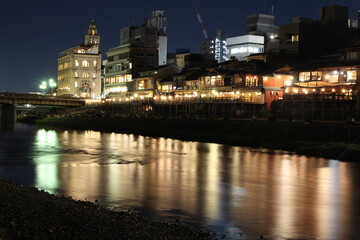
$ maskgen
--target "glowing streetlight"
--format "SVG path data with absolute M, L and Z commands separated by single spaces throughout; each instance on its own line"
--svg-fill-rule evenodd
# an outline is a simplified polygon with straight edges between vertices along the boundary
M 49 79 L 49 85 L 51 89 L 51 93 L 53 93 L 53 88 L 56 87 L 57 84 L 55 83 L 53 79 Z
M 41 85 L 38 87 L 43 90 L 43 93 L 45 93 L 45 89 L 47 88 L 47 84 L 46 81 L 43 81 Z

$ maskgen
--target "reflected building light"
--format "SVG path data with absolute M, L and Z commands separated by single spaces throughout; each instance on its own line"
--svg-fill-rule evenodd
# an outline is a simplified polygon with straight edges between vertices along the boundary
M 55 193 L 59 186 L 58 171 L 59 160 L 59 156 L 56 149 L 60 148 L 59 147 L 59 142 L 57 134 L 54 130 L 47 130 L 42 129 L 37 131 L 37 134 L 35 138 L 33 149 L 35 155 L 33 161 L 35 165 L 36 179 L 35 186 L 40 189 L 45 190 L 51 193 Z

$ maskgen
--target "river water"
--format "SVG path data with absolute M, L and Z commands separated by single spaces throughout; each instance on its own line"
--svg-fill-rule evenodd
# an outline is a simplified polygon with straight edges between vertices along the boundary
M 225 234 L 227 239 L 258 239 L 262 236 L 267 239 L 360 239 L 360 164 L 313 158 L 282 152 L 271 152 L 261 149 L 234 147 L 217 144 L 190 142 L 161 138 L 155 138 L 132 135 L 91 131 L 38 129 L 34 126 L 18 124 L 15 131 L 0 131 L 0 178 L 13 180 L 27 186 L 34 186 L 52 193 L 72 196 L 76 199 L 93 201 L 98 200 L 103 206 L 120 210 L 129 209 L 153 220 L 174 222 L 178 221 L 198 227 L 204 227 L 216 233 L 219 239 Z

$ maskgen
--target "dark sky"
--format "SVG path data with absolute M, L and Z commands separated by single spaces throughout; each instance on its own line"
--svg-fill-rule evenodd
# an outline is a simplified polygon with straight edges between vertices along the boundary
M 94 17 L 101 39 L 101 47 L 104 59 L 109 48 L 119 45 L 120 29 L 129 25 L 133 22 L 139 26 L 152 10 L 164 10 L 168 24 L 168 52 L 175 52 L 175 48 L 190 48 L 192 53 L 198 52 L 199 43 L 204 38 L 197 19 L 193 5 L 196 3 L 209 35 L 214 36 L 217 29 L 224 29 L 227 37 L 239 36 L 246 33 L 246 16 L 255 13 L 269 13 L 273 4 L 277 25 L 281 25 L 291 22 L 293 17 L 300 16 L 319 19 L 320 7 L 333 4 L 335 0 L 304 0 L 300 1 L 286 0 L 199 0 L 195 1 L 191 0 L 131 0 L 126 1 L 118 0 L 114 1 L 110 0 L 89 0 L 85 1 L 71 0 L 54 1 L 44 0 L 22 0 L 18 1 L 2 0 L 0 7 L 0 17 L 2 29 L 0 36 L 0 91 L 13 91 L 18 92 L 39 91 L 38 87 L 41 81 L 51 78 L 57 79 L 57 59 L 58 53 L 68 48 L 76 46 L 78 42 L 83 42 L 90 21 Z M 349 17 L 355 20 L 356 12 L 360 7 L 360 0 L 336 0 L 337 4 L 349 7 Z

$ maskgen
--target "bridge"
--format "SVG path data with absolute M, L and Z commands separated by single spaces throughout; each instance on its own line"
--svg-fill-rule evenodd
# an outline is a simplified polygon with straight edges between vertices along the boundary
M 0 123 L 16 123 L 16 104 L 28 104 L 35 105 L 58 106 L 71 107 L 84 106 L 85 104 L 85 99 L 81 99 L 72 97 L 64 97 L 60 96 L 58 97 L 49 95 L 29 94 L 7 93 L 0 93 Z

